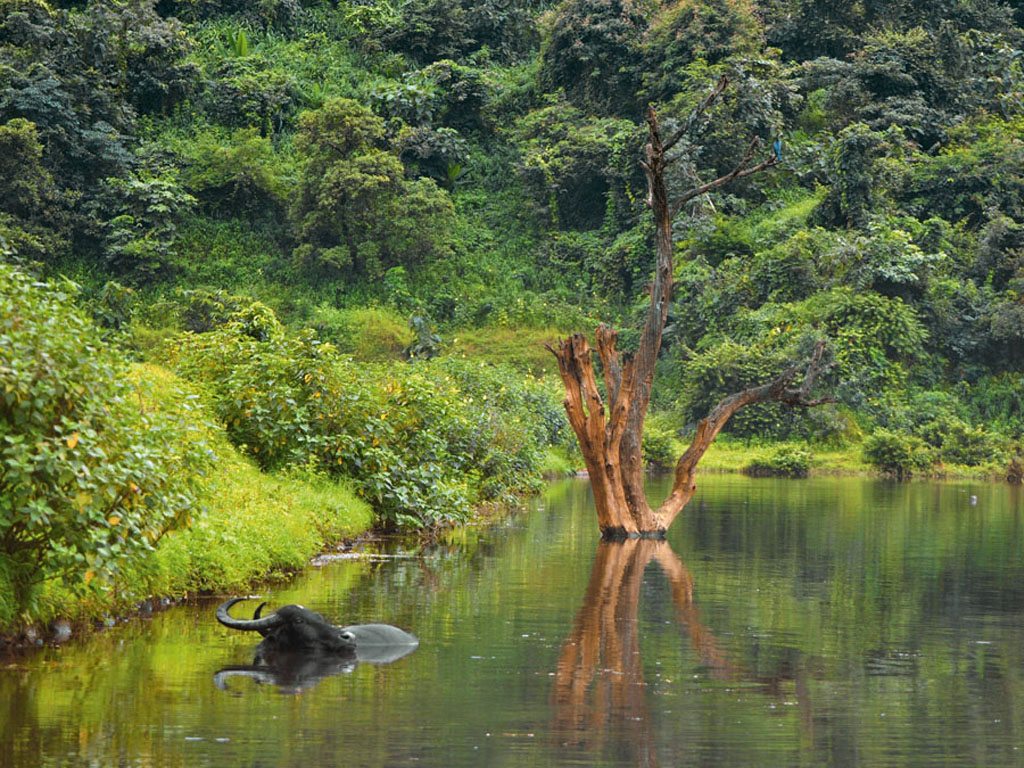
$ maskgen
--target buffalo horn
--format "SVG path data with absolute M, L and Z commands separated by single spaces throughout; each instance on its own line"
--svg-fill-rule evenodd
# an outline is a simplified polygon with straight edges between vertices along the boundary
M 262 618 L 247 620 L 233 618 L 229 613 L 230 608 L 237 603 L 245 600 L 247 598 L 231 598 L 219 606 L 216 612 L 216 618 L 223 625 L 232 629 L 244 631 L 255 631 L 263 633 L 283 623 L 283 619 L 274 613 Z

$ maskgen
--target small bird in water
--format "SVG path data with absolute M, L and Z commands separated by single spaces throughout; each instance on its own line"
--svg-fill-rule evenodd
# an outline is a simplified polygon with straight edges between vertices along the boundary
M 971 495 L 969 498 L 969 503 L 972 507 L 973 506 L 977 505 L 978 499 L 979 498 L 975 495 Z

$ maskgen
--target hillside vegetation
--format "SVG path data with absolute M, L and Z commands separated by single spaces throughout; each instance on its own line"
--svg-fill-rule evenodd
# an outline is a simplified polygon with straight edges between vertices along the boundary
M 684 117 L 723 74 L 731 81 L 699 143 L 682 145 L 675 183 L 686 189 L 731 171 L 753 137 L 782 154 L 777 168 L 693 201 L 676 222 L 676 288 L 644 447 L 650 464 L 669 465 L 675 445 L 723 395 L 770 379 L 791 364 L 811 335 L 827 337 L 835 405 L 805 413 L 762 404 L 738 414 L 727 429 L 732 440 L 755 441 L 758 470 L 802 474 L 820 455 L 902 477 L 973 467 L 982 474 L 1020 474 L 1024 397 L 1024 9 L 998 0 L 832 4 L 821 0 L 483 0 L 257 0 L 117 0 L 74 2 L 0 0 L 0 315 L 1 577 L 13 585 L 0 622 L 45 614 L 33 572 L 74 592 L 110 590 L 125 563 L 152 563 L 152 549 L 202 531 L 218 506 L 212 480 L 226 473 L 346 494 L 365 528 L 368 502 L 378 526 L 412 528 L 464 521 L 475 506 L 533 489 L 545 467 L 571 465 L 572 449 L 551 357 L 542 346 L 567 333 L 614 321 L 628 348 L 645 305 L 654 255 L 640 159 L 648 103 L 668 127 Z M 143 379 L 187 394 L 149 401 L 132 390 Z M 320 522 L 309 550 L 356 528 Z M 293 566 L 306 555 L 280 558 L 262 570 Z M 184 590 L 213 586 L 192 566 L 197 575 Z

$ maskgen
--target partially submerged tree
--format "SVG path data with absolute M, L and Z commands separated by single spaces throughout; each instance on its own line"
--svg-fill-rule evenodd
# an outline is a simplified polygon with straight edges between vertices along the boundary
M 648 186 L 647 204 L 654 214 L 657 261 L 650 302 L 636 352 L 624 357 L 616 347 L 618 332 L 603 324 L 596 329 L 596 342 L 605 388 L 604 397 L 599 390 L 591 348 L 583 335 L 578 333 L 549 348 L 555 355 L 566 390 L 565 409 L 579 442 L 591 482 L 602 538 L 661 537 L 696 492 L 695 475 L 698 462 L 730 418 L 745 405 L 773 401 L 805 407 L 831 402 L 831 398 L 811 399 L 811 392 L 823 363 L 824 343 L 818 342 L 806 366 L 793 365 L 772 381 L 725 397 L 699 422 L 691 443 L 676 465 L 673 487 L 668 497 L 655 509 L 645 497 L 642 437 L 657 360 L 670 307 L 673 279 L 672 221 L 686 203 L 733 181 L 772 168 L 779 160 L 777 150 L 761 160 L 755 159 L 762 143 L 755 137 L 736 166 L 730 173 L 671 197 L 666 174 L 681 154 L 672 152 L 708 123 L 708 111 L 729 84 L 724 75 L 681 125 L 665 140 L 656 112 L 650 107 L 646 115 L 649 137 L 642 163 Z M 805 371 L 801 384 L 794 386 L 802 367 Z

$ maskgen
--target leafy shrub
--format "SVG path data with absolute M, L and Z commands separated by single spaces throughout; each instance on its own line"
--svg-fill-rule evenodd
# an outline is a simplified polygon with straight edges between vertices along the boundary
M 581 109 L 562 103 L 533 111 L 518 122 L 515 138 L 523 157 L 520 173 L 540 215 L 567 229 L 594 229 L 600 227 L 610 210 L 623 223 L 632 224 L 629 189 L 640 189 L 642 184 L 635 159 L 640 151 L 640 135 L 634 124 L 627 120 L 589 117 Z
M 703 352 L 687 363 L 683 372 L 682 391 L 680 401 L 686 423 L 695 423 L 706 416 L 723 398 L 733 393 L 771 381 L 783 371 L 789 361 L 777 350 L 725 341 Z M 727 422 L 726 431 L 735 436 L 764 436 L 785 437 L 793 431 L 799 416 L 791 409 L 775 403 L 761 403 L 740 410 Z
M 806 449 L 790 445 L 783 445 L 776 448 L 764 458 L 755 460 L 742 469 L 745 474 L 756 476 L 778 476 L 798 478 L 808 477 L 812 460 L 812 454 Z
M 927 333 L 913 308 L 898 298 L 889 298 L 867 291 L 856 292 L 844 288 L 818 294 L 807 300 L 802 308 L 803 321 L 819 324 L 828 336 L 845 396 L 854 401 L 870 400 L 882 390 L 903 384 L 907 369 L 898 363 L 911 360 L 922 354 Z
M 981 426 L 975 426 L 955 417 L 947 417 L 930 421 L 921 428 L 920 433 L 927 443 L 935 448 L 940 459 L 945 462 L 970 466 L 975 466 L 1003 458 L 1002 440 Z
M 262 136 L 268 136 L 279 131 L 298 105 L 295 82 L 270 62 L 254 57 L 247 57 L 242 59 L 230 59 L 221 61 L 213 73 L 204 100 L 207 111 L 212 118 L 224 125 L 239 128 L 256 128 Z
M 180 220 L 196 201 L 193 197 L 180 188 L 175 173 L 160 175 L 144 173 L 126 178 L 107 178 L 99 204 L 111 217 L 102 224 L 104 256 L 116 273 L 140 281 L 150 280 L 169 267 Z
M 675 452 L 675 447 L 672 432 L 648 421 L 645 427 L 642 439 L 642 451 L 645 465 L 650 469 L 662 471 L 671 468 L 675 463 L 678 457 Z
M 98 330 L 75 305 L 75 288 L 67 283 L 40 283 L 10 267 L 0 264 L 0 469 L 0 547 L 18 604 L 27 607 L 39 582 L 60 578 L 75 592 L 102 584 L 123 566 L 143 557 L 164 533 L 184 525 L 195 510 L 194 491 L 210 458 L 197 419 L 174 418 L 141 408 L 138 396 L 126 381 L 126 367 L 102 342 Z
M 1024 375 L 1018 372 L 1008 372 L 999 375 L 982 377 L 970 390 L 966 399 L 977 421 L 991 425 L 995 429 L 1017 437 L 1024 435 Z
M 9 215 L 19 226 L 42 234 L 43 230 L 33 225 L 33 220 L 51 230 L 61 217 L 55 214 L 54 204 L 60 201 L 52 176 L 43 165 L 44 152 L 35 124 L 21 118 L 14 118 L 0 126 L 0 177 L 6 180 L 0 192 L 0 210 Z
M 523 384 L 518 375 L 488 366 L 454 361 L 380 364 L 352 363 L 329 344 L 323 344 L 309 332 L 293 336 L 278 334 L 270 342 L 251 337 L 237 319 L 207 334 L 183 337 L 177 363 L 180 372 L 211 387 L 218 414 L 233 443 L 267 469 L 316 463 L 326 474 L 351 477 L 359 494 L 372 503 L 383 525 L 398 527 L 432 526 L 465 519 L 475 501 L 506 497 L 537 483 L 545 445 L 564 440 L 565 424 L 554 397 L 537 384 Z
M 294 26 L 302 17 L 303 7 L 311 4 L 296 0 L 164 0 L 164 4 L 173 9 L 174 15 L 191 21 L 206 19 L 224 14 L 231 14 L 241 21 L 258 29 L 279 29 L 286 30 Z
M 180 297 L 181 306 L 180 315 L 181 324 L 184 329 L 196 333 L 204 333 L 228 322 L 232 316 L 244 305 L 246 299 L 231 295 L 224 291 L 198 288 L 181 292 Z
M 311 276 L 332 277 L 347 275 L 378 279 L 393 265 L 411 266 L 441 258 L 450 252 L 451 231 L 454 224 L 454 209 L 446 193 L 428 178 L 407 181 L 399 157 L 374 146 L 383 139 L 383 121 L 357 102 L 347 99 L 332 99 L 320 109 L 302 114 L 296 144 L 305 164 L 293 210 L 299 245 L 294 251 L 294 259 Z
M 679 88 L 679 72 L 700 59 L 701 63 L 714 64 L 731 57 L 756 56 L 763 44 L 761 26 L 752 0 L 681 0 L 675 3 L 665 4 L 652 22 L 644 43 L 645 58 L 644 79 L 649 97 L 653 99 L 670 98 Z
M 334 344 L 341 353 L 350 354 L 357 360 L 382 362 L 401 359 L 406 351 L 415 341 L 415 334 L 405 321 L 389 309 L 377 307 L 338 309 L 322 304 L 314 312 L 311 324 L 321 338 Z
M 269 206 L 273 211 L 283 210 L 287 192 L 286 175 L 289 169 L 275 153 L 269 138 L 260 136 L 255 128 L 242 128 L 231 132 L 210 130 L 176 143 L 176 149 L 184 155 L 185 165 L 182 175 L 182 184 L 202 202 L 214 210 L 258 216 Z
M 877 469 L 900 480 L 908 478 L 917 472 L 927 471 L 933 465 L 933 455 L 922 439 L 912 435 L 894 432 L 884 429 L 878 429 L 865 440 L 863 448 L 865 460 Z
M 508 60 L 525 52 L 536 36 L 532 19 L 535 4 L 529 0 L 408 0 L 394 6 L 400 10 L 396 17 L 374 19 L 380 39 L 391 50 L 400 52 L 422 63 L 477 54 Z
M 647 15 L 644 4 L 633 0 L 566 0 L 556 6 L 547 19 L 541 53 L 540 83 L 545 91 L 554 92 L 563 89 L 572 103 L 593 113 L 632 116 L 637 113 L 638 67 L 641 60 L 641 43 L 647 28 Z
M 92 304 L 91 309 L 94 321 L 102 328 L 114 330 L 122 330 L 131 322 L 135 307 L 135 293 L 132 289 L 122 285 L 116 281 L 109 281 L 104 284 Z

